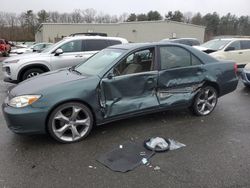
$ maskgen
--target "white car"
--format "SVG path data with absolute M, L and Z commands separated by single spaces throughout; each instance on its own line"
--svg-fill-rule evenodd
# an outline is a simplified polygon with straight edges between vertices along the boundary
M 14 54 L 22 54 L 26 53 L 37 52 L 41 51 L 46 48 L 52 45 L 52 43 L 38 43 L 36 44 L 35 44 L 31 46 L 24 48 L 26 47 L 22 48 L 19 48 L 12 50 L 11 51 L 12 56 Z
M 231 60 L 235 61 L 238 65 L 239 67 L 243 67 L 245 64 L 250 63 L 250 38 L 220 38 L 222 39 L 217 39 L 211 40 L 205 43 L 200 46 L 196 46 L 194 47 L 209 54 L 212 56 L 218 59 L 225 60 Z
M 17 56 L 10 57 L 4 60 L 2 64 L 3 64 L 4 81 L 8 82 L 17 83 L 45 72 L 62 68 L 75 66 L 83 62 L 91 56 L 103 49 L 109 46 L 119 44 L 128 43 L 127 39 L 116 37 L 87 36 L 76 36 L 72 37 L 66 37 L 62 40 L 55 44 L 47 48 L 40 53 L 36 53 L 24 54 Z

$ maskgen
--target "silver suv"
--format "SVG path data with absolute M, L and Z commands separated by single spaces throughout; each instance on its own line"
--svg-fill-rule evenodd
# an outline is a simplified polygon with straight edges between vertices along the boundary
M 49 47 L 40 53 L 38 54 L 28 54 L 10 57 L 3 61 L 3 65 L 4 81 L 8 82 L 17 83 L 45 72 L 62 68 L 74 66 L 82 62 L 99 51 L 109 46 L 115 45 L 129 42 L 125 39 L 116 37 L 87 36 L 74 36 L 72 37 L 67 37 L 55 44 Z

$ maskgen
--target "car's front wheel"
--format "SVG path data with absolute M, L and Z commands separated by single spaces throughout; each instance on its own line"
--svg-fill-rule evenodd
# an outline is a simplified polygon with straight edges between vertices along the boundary
M 54 109 L 51 114 L 48 121 L 48 131 L 53 138 L 58 141 L 62 143 L 71 143 L 79 141 L 86 137 L 90 132 L 93 126 L 93 117 L 92 113 L 88 107 L 80 103 L 76 102 L 71 102 L 60 105 L 55 109 Z
M 22 74 L 22 81 L 28 79 L 39 75 L 45 72 L 41 69 L 39 68 L 32 68 L 27 70 Z
M 206 86 L 202 88 L 201 89 L 196 96 L 195 95 L 194 102 L 192 108 L 193 111 L 195 115 L 202 116 L 208 115 L 209 114 L 213 111 L 217 104 L 218 96 L 218 94 L 215 88 L 211 86 Z

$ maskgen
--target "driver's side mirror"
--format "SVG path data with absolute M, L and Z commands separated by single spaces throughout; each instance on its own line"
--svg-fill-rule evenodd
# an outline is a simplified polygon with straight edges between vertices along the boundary
M 230 46 L 226 48 L 225 51 L 234 51 L 235 49 L 235 47 Z
M 115 76 L 114 73 L 110 72 L 109 74 L 108 72 L 107 78 L 110 79 L 111 79 Z
M 63 54 L 63 50 L 59 48 L 59 50 L 58 48 L 55 52 L 55 56 L 60 56 L 58 55 Z

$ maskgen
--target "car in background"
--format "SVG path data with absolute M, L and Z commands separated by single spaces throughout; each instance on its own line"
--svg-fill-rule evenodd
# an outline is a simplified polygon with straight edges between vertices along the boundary
M 19 48 L 12 50 L 11 51 L 12 56 L 14 54 L 21 54 L 35 52 L 40 52 L 44 49 L 52 45 L 54 43 L 37 43 L 35 44 L 25 48 Z
M 84 61 L 99 51 L 109 46 L 115 45 L 129 42 L 125 39 L 116 37 L 87 36 L 74 36 L 72 37 L 66 37 L 62 40 L 55 44 L 47 48 L 40 53 L 25 54 L 17 56 L 10 57 L 4 60 L 2 64 L 3 64 L 4 81 L 17 83 L 32 77 L 49 71 L 67 67 L 75 66 Z
M 79 141 L 87 136 L 93 127 L 110 122 L 135 116 L 178 108 L 185 108 L 189 107 L 197 116 L 205 116 L 210 114 L 215 109 L 218 98 L 235 90 L 238 83 L 238 79 L 236 75 L 236 67 L 234 62 L 230 62 L 220 61 L 206 54 L 186 45 L 170 43 L 149 43 L 145 44 L 126 44 L 109 47 L 96 54 L 83 63 L 71 68 L 66 68 L 44 74 L 27 80 L 19 84 L 8 92 L 8 96 L 2 106 L 4 116 L 8 126 L 13 132 L 22 134 L 48 133 L 59 142 L 68 143 Z
M 167 38 L 169 39 L 164 39 L 160 41 L 163 42 L 169 42 L 183 44 L 190 46 L 196 46 L 200 45 L 200 41 L 198 39 L 194 38 Z
M 198 49 L 209 54 L 214 57 L 218 59 L 225 60 L 231 60 L 235 61 L 238 65 L 239 69 L 245 66 L 246 64 L 250 62 L 250 38 L 220 38 L 218 39 L 211 40 L 199 46 L 194 47 Z
M 246 65 L 242 71 L 240 76 L 242 81 L 246 87 L 250 87 L 250 63 Z
M 7 57 L 11 50 L 11 46 L 8 42 L 8 41 L 4 39 L 0 39 L 0 54 L 4 56 L 5 57 Z

